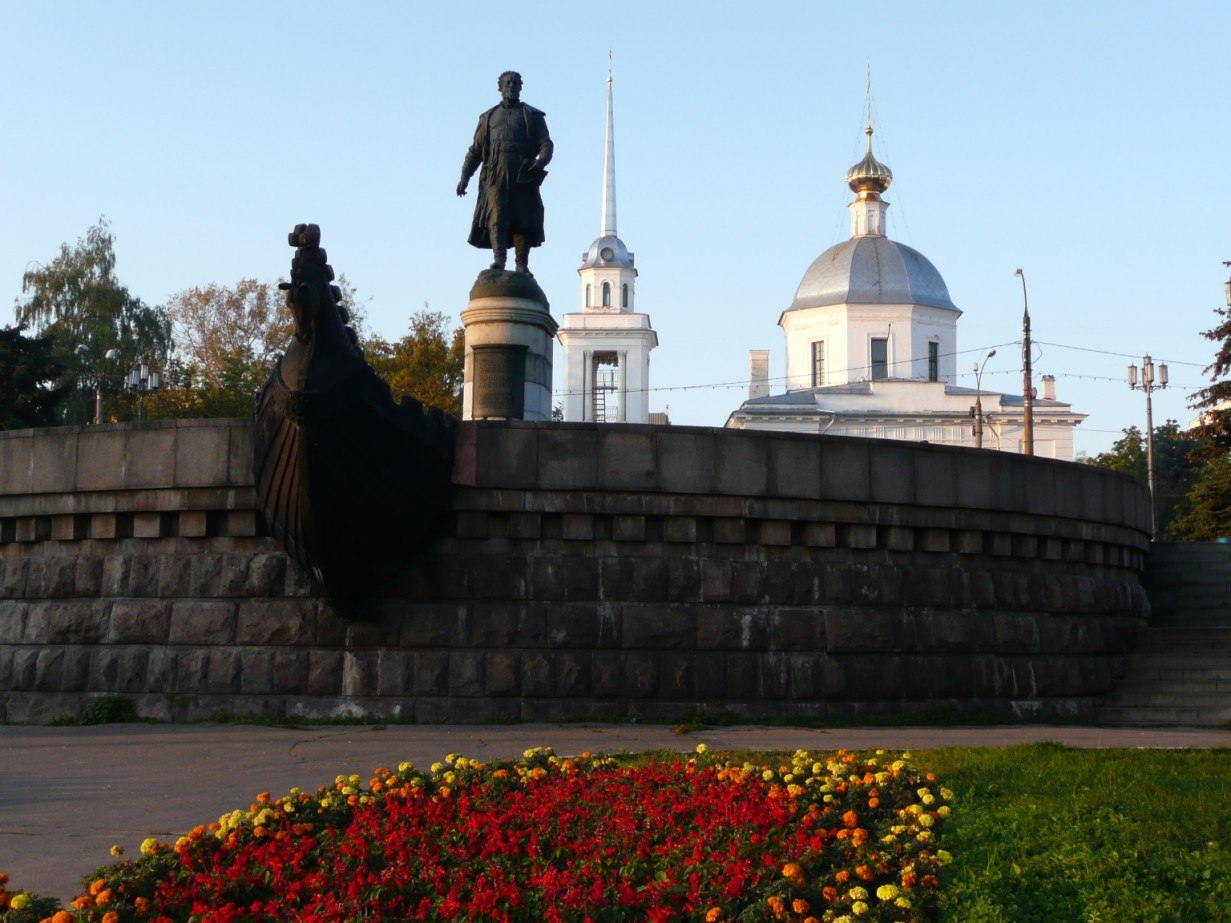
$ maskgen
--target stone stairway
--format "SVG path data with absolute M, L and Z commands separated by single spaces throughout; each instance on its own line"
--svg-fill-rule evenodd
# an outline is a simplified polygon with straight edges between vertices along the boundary
M 1118 725 L 1176 725 L 1225 726 L 1231 723 L 1231 544 L 1209 543 L 1154 543 L 1147 561 L 1143 584 L 1153 609 L 1149 627 L 1137 634 L 1122 683 L 1097 708 L 1099 723 Z

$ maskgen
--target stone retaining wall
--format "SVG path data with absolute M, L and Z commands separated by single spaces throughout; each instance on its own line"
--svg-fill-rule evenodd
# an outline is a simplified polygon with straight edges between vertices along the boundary
M 460 428 L 451 529 L 438 548 L 374 601 L 364 623 L 339 620 L 262 527 L 251 483 L 249 423 L 230 419 L 0 433 L 0 719 L 31 723 L 78 712 L 88 696 L 124 693 L 149 717 L 198 718 L 221 712 L 281 716 L 371 715 L 403 720 L 549 720 L 589 717 L 672 719 L 716 711 L 763 718 L 974 709 L 1000 712 L 1085 714 L 1121 673 L 1132 634 L 1149 610 L 1138 581 L 1148 543 L 1148 499 L 1137 481 L 1085 466 L 958 448 L 846 438 L 690 428 L 575 424 L 465 423 Z

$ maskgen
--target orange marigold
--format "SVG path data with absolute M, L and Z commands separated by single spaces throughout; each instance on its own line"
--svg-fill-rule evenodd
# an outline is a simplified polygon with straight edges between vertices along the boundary
M 73 923 L 71 914 L 65 910 L 59 910 L 50 918 L 52 923 Z
M 851 838 L 855 846 L 860 846 L 867 842 L 870 837 L 869 831 L 863 828 L 858 828 L 852 831 Z
M 840 883 L 845 883 L 849 881 L 850 877 L 850 871 L 843 869 L 836 873 L 835 878 Z
M 875 797 L 871 797 L 868 801 L 868 805 L 869 809 L 874 809 L 879 807 L 880 803 L 879 798 Z
M 90 895 L 96 895 L 106 887 L 106 880 L 101 878 L 91 882 L 88 890 Z
M 716 906 L 709 909 L 705 917 L 706 923 L 717 923 L 721 917 L 721 908 Z
M 857 813 L 853 810 L 849 810 L 844 814 L 842 819 L 845 827 L 850 828 L 854 828 L 858 826 L 859 819 Z
M 801 915 L 807 913 L 810 908 L 808 901 L 802 898 L 796 898 L 792 903 L 792 910 L 796 913 Z
M 102 923 L 120 923 L 120 915 L 114 911 L 110 911 L 104 915 L 102 919 Z
M 935 888 L 939 887 L 939 880 L 936 875 L 929 874 L 922 877 L 920 882 L 924 887 L 931 888 Z
M 111 902 L 113 895 L 111 890 L 107 889 L 103 889 L 95 895 L 95 902 L 97 906 L 101 907 Z
M 72 904 L 75 909 L 87 909 L 93 906 L 94 901 L 92 896 L 87 895 L 83 895 L 73 900 Z
M 832 903 L 837 899 L 838 895 L 837 889 L 831 886 L 825 886 L 822 890 L 822 895 L 826 902 Z
M 856 874 L 862 879 L 866 881 L 870 881 L 875 877 L 875 873 L 868 865 L 860 865 L 855 870 Z
M 799 883 L 803 881 L 804 877 L 804 872 L 801 866 L 796 863 L 786 863 L 782 869 L 782 876 L 794 882 Z

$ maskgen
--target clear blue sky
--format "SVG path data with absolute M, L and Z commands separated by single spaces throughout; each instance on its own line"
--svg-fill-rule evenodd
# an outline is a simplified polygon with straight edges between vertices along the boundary
M 1170 361 L 1173 387 L 1156 395 L 1155 420 L 1191 418 L 1185 395 L 1201 385 L 1214 348 L 1199 333 L 1213 325 L 1231 250 L 1227 235 L 1228 79 L 1231 3 L 1199 1 L 1170 12 L 1161 4 L 783 3 L 249 3 L 3 3 L 0 109 L 7 130 L 0 159 L 0 296 L 16 299 L 27 263 L 48 260 L 105 213 L 114 226 L 120 279 L 150 304 L 191 286 L 284 275 L 292 255 L 284 236 L 297 221 L 319 222 L 332 262 L 369 302 L 369 325 L 395 337 L 424 302 L 456 318 L 475 275 L 491 258 L 465 243 L 474 199 L 453 192 L 478 113 L 497 102 L 496 76 L 507 67 L 524 73 L 524 99 L 546 111 L 557 155 L 545 188 L 548 240 L 531 261 L 557 315 L 577 309 L 579 256 L 598 233 L 607 49 L 614 48 L 619 232 L 638 257 L 638 302 L 660 334 L 650 376 L 657 389 L 745 380 L 750 348 L 772 348 L 771 375 L 783 374 L 783 339 L 775 322 L 813 258 L 849 234 L 843 173 L 862 154 L 865 66 L 872 64 L 876 153 L 894 171 L 889 235 L 922 251 L 939 268 L 960 308 L 959 348 L 974 350 L 1020 338 L 1021 290 L 1012 270 L 1025 267 L 1037 340 Z M 1078 431 L 1078 451 L 1102 451 L 1128 424 L 1144 425 L 1144 398 L 1123 382 L 1128 358 L 1044 345 L 1034 368 L 1057 376 L 1059 396 L 1091 416 Z M 655 392 L 650 405 L 682 424 L 720 425 L 747 393 L 744 386 Z M 1019 350 L 1001 347 L 983 379 L 990 388 L 1020 392 Z

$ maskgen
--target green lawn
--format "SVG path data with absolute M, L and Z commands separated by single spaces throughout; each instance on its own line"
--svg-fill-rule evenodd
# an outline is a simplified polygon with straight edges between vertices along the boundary
M 943 921 L 970 923 L 1053 921 L 1104 923 L 1127 921 L 1231 921 L 1231 750 L 1081 750 L 1050 743 L 1003 749 L 953 748 L 915 752 L 915 764 L 938 773 L 941 783 L 955 792 L 954 813 L 943 828 L 942 843 L 955 857 L 944 880 Z

